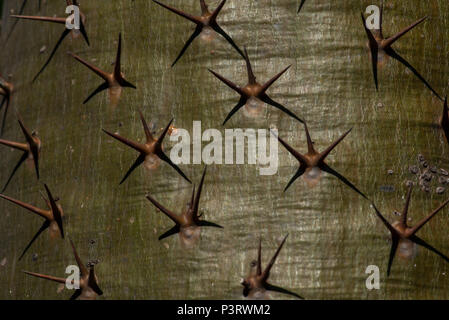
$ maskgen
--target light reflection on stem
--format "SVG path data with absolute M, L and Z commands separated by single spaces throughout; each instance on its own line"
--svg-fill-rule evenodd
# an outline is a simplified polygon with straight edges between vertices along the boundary
M 407 239 L 401 239 L 399 242 L 398 248 L 397 252 L 399 257 L 405 260 L 410 260 L 415 258 L 417 254 L 417 248 L 416 244 L 411 241 Z
M 243 110 L 244 110 L 244 114 L 246 117 L 255 118 L 259 117 L 261 115 L 262 111 L 264 108 L 264 103 L 260 100 L 254 97 L 251 97 L 247 102 L 244 107 Z
M 148 170 L 153 171 L 151 170 L 155 170 L 160 166 L 161 160 L 156 155 L 152 154 L 148 155 L 147 155 L 144 162 L 144 167 Z
M 201 234 L 201 227 L 194 226 L 190 227 L 181 229 L 179 235 L 181 243 L 182 246 L 187 249 L 191 249 L 192 248 L 196 245 L 200 238 Z
M 312 188 L 316 186 L 319 182 L 321 178 L 322 174 L 322 171 L 317 167 L 312 167 L 314 168 L 310 168 L 306 169 L 305 173 L 303 176 L 305 182 L 307 183 L 308 187 Z
M 217 35 L 215 31 L 209 27 L 204 27 L 200 35 L 200 39 L 205 42 L 208 43 L 210 43 L 216 39 L 216 35 Z
M 115 86 L 108 89 L 109 95 L 110 104 L 112 107 L 116 107 L 118 104 L 122 91 L 122 87 L 120 86 Z

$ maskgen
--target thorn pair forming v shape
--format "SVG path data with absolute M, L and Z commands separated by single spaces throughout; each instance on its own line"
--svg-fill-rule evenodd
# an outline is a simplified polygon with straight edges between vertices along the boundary
M 66 22 L 67 18 L 63 17 L 54 17 L 34 16 L 14 15 L 10 16 L 20 19 L 25 19 L 37 21 L 55 23 L 59 24 L 63 24 L 65 28 L 49 57 L 42 67 L 33 79 L 33 83 L 45 69 L 51 61 L 57 50 L 66 36 L 75 31 L 66 27 Z M 84 38 L 89 47 L 90 45 L 87 33 L 84 26 L 86 18 L 84 14 L 80 11 L 80 28 L 79 30 Z M 73 5 L 78 6 L 77 0 L 66 0 L 67 6 Z
M 376 214 L 389 231 L 391 234 L 391 239 L 392 241 L 387 271 L 387 276 L 390 276 L 391 267 L 398 247 L 401 240 L 409 240 L 416 244 L 421 246 L 433 252 L 449 263 L 449 258 L 423 240 L 415 234 L 440 211 L 449 203 L 449 199 L 442 203 L 439 207 L 422 219 L 412 227 L 407 226 L 407 217 L 413 186 L 411 185 L 408 191 L 404 208 L 400 220 L 396 223 L 390 224 L 373 203 L 372 204 Z
M 47 193 L 48 199 L 42 193 L 41 195 L 47 206 L 48 210 L 38 208 L 31 205 L 7 196 L 0 194 L 0 197 L 11 202 L 32 212 L 45 219 L 44 223 L 29 243 L 19 258 L 20 261 L 27 251 L 42 232 L 49 228 L 50 234 L 52 237 L 56 237 L 59 235 L 64 239 L 64 233 L 62 217 L 64 216 L 63 211 L 61 205 L 57 204 L 58 198 L 54 199 L 47 185 L 44 184 Z
M 348 186 L 366 199 L 368 198 L 356 187 L 352 183 L 339 173 L 326 164 L 325 159 L 338 144 L 350 133 L 352 129 L 349 130 L 345 133 L 322 152 L 318 152 L 316 151 L 308 130 L 307 124 L 305 122 L 304 125 L 307 139 L 308 151 L 306 154 L 302 154 L 297 151 L 282 139 L 277 137 L 280 142 L 298 161 L 300 165 L 295 175 L 291 179 L 285 188 L 284 192 L 290 187 L 293 182 L 309 170 L 317 168 L 330 174 L 336 177 Z
M 190 183 L 191 182 L 178 166 L 172 162 L 170 158 L 163 152 L 162 145 L 164 139 L 173 121 L 173 118 L 164 129 L 162 133 L 158 139 L 154 138 L 145 120 L 141 111 L 139 111 L 140 116 L 141 120 L 144 130 L 146 138 L 146 142 L 143 144 L 131 141 L 117 134 L 108 131 L 103 129 L 104 132 L 115 139 L 132 148 L 141 153 L 134 163 L 130 168 L 123 178 L 120 183 L 121 184 L 128 178 L 133 171 L 145 161 L 147 157 L 156 156 L 161 160 L 167 163 L 173 168 L 186 180 Z
M 243 294 L 245 297 L 252 296 L 258 291 L 265 290 L 277 292 L 293 296 L 300 299 L 304 299 L 303 297 L 295 293 L 277 286 L 272 285 L 267 282 L 272 268 L 288 236 L 288 233 L 284 238 L 273 256 L 268 264 L 264 270 L 262 270 L 261 237 L 259 240 L 258 253 L 258 257 L 255 263 L 256 271 L 252 270 L 251 271 L 249 276 L 241 281 L 242 286 L 244 287 Z
M 70 55 L 77 60 L 94 72 L 99 76 L 105 80 L 105 82 L 95 89 L 83 102 L 84 105 L 92 98 L 99 93 L 105 90 L 110 89 L 110 90 L 117 87 L 128 87 L 136 89 L 136 86 L 125 80 L 123 73 L 121 71 L 121 56 L 122 38 L 120 33 L 119 35 L 118 46 L 114 68 L 113 73 L 108 73 L 103 71 L 97 67 L 91 64 L 73 53 L 69 52 Z
M 260 100 L 278 109 L 302 123 L 303 121 L 292 112 L 282 105 L 270 98 L 266 93 L 267 90 L 288 70 L 291 66 L 287 67 L 262 85 L 256 81 L 256 78 L 253 72 L 250 60 L 246 48 L 244 50 L 244 56 L 246 63 L 248 78 L 248 83 L 243 87 L 239 86 L 215 72 L 209 69 L 210 72 L 221 81 L 240 95 L 240 99 L 237 105 L 229 113 L 223 123 L 223 125 L 252 98 Z
M 176 64 L 183 55 L 194 40 L 194 39 L 200 35 L 204 28 L 210 28 L 225 38 L 228 43 L 243 57 L 244 57 L 242 52 L 232 39 L 219 25 L 216 20 L 220 12 L 225 4 L 227 0 L 223 0 L 213 12 L 210 12 L 207 5 L 204 0 L 200 0 L 201 12 L 202 10 L 201 16 L 195 16 L 191 15 L 173 7 L 167 5 L 155 0 L 152 1 L 157 4 L 186 19 L 196 24 L 195 30 L 186 43 L 179 54 L 176 59 L 172 64 L 172 68 Z
M 391 37 L 387 38 L 384 37 L 382 24 L 383 14 L 383 1 L 382 1 L 380 10 L 379 25 L 379 29 L 371 31 L 367 28 L 365 19 L 362 12 L 361 14 L 362 22 L 368 38 L 369 40 L 369 45 L 371 53 L 373 75 L 376 88 L 378 91 L 378 58 L 379 52 L 383 52 L 394 59 L 398 61 L 409 69 L 417 77 L 442 101 L 442 98 L 407 60 L 400 56 L 392 47 L 394 43 L 410 31 L 427 19 L 427 17 L 422 18 Z
M 89 264 L 89 270 L 80 258 L 72 241 L 70 240 L 74 256 L 80 271 L 79 288 L 75 290 L 73 294 L 70 298 L 70 300 L 76 300 L 79 296 L 80 300 L 92 300 L 99 296 L 103 294 L 103 292 L 100 288 L 98 284 L 98 279 L 95 273 L 94 268 L 94 264 Z M 52 281 L 63 284 L 66 284 L 67 279 L 31 272 L 25 271 L 23 272 L 27 274 L 36 277 Z M 72 279 L 72 285 L 74 282 Z
M 178 215 L 163 206 L 158 202 L 150 195 L 147 195 L 147 199 L 156 207 L 176 224 L 176 225 L 159 237 L 159 241 L 170 236 L 184 231 L 185 229 L 195 227 L 207 227 L 224 228 L 217 224 L 203 220 L 200 220 L 201 215 L 199 215 L 199 203 L 203 185 L 207 167 L 205 167 L 202 176 L 198 189 L 197 193 L 195 195 L 195 187 L 194 185 L 189 205 L 185 211 L 180 215 Z
M 37 178 L 39 181 L 39 158 L 41 146 L 41 141 L 36 132 L 30 132 L 24 125 L 22 120 L 19 115 L 19 119 L 18 121 L 27 143 L 22 143 L 1 139 L 0 140 L 0 144 L 22 151 L 23 151 L 23 154 L 14 168 L 1 192 L 4 192 L 12 179 L 14 175 L 19 168 L 25 160 L 31 158 L 33 159 Z

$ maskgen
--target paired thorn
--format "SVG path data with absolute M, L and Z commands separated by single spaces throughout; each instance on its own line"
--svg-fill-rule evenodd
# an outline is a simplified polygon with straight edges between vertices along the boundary
M 40 177 L 39 172 L 39 158 L 41 147 L 41 141 L 36 132 L 30 132 L 25 126 L 20 116 L 18 121 L 24 136 L 25 136 L 26 142 L 22 143 L 1 139 L 0 140 L 0 144 L 22 151 L 23 151 L 23 154 L 14 168 L 1 192 L 3 193 L 6 189 L 16 172 L 20 167 L 25 160 L 32 158 L 34 162 L 35 171 L 36 171 L 38 181 Z
M 89 269 L 83 264 L 77 252 L 72 240 L 70 240 L 74 256 L 80 271 L 79 288 L 75 290 L 75 291 L 69 300 L 74 300 L 78 298 L 81 300 L 92 300 L 97 298 L 95 297 L 102 295 L 103 293 L 98 284 L 98 280 L 94 270 L 94 266 L 90 264 Z M 32 272 L 24 271 L 22 272 L 32 276 L 64 284 L 66 284 L 67 279 Z M 74 280 L 72 280 L 71 284 L 74 284 Z
M 162 145 L 164 139 L 173 121 L 173 118 L 167 125 L 158 139 L 155 139 L 152 135 L 148 126 L 143 116 L 142 112 L 139 111 L 140 116 L 146 136 L 146 140 L 145 144 L 134 142 L 114 133 L 112 133 L 104 129 L 102 129 L 106 134 L 139 152 L 140 154 L 134 163 L 130 168 L 120 183 L 121 184 L 129 177 L 131 173 L 145 161 L 147 157 L 155 155 L 161 160 L 167 163 L 173 168 L 186 180 L 190 183 L 191 182 L 178 166 L 172 162 L 170 158 L 163 152 Z
M 59 235 L 64 239 L 63 220 L 62 222 L 63 212 L 62 207 L 55 202 L 59 199 L 54 199 L 47 185 L 44 184 L 48 198 L 43 197 L 48 209 L 44 210 L 2 194 L 0 194 L 0 198 L 7 200 L 45 219 L 44 223 L 29 243 L 19 258 L 20 261 L 27 251 L 42 232 L 49 228 L 50 234 L 53 238 Z
M 223 125 L 252 98 L 258 99 L 278 109 L 302 123 L 303 121 L 292 112 L 282 105 L 270 98 L 266 93 L 267 90 L 290 68 L 290 65 L 269 80 L 263 85 L 259 84 L 256 80 L 246 48 L 245 47 L 244 52 L 248 76 L 248 82 L 246 86 L 240 87 L 231 81 L 225 78 L 212 70 L 208 69 L 213 75 L 240 95 L 240 99 L 237 105 L 229 113 L 223 123 Z
M 256 264 L 256 273 L 252 269 L 249 276 L 241 282 L 242 286 L 244 287 L 243 294 L 245 297 L 254 295 L 258 291 L 264 290 L 273 291 L 293 296 L 300 299 L 304 299 L 303 297 L 295 293 L 279 287 L 272 285 L 268 283 L 268 279 L 272 268 L 275 263 L 278 256 L 288 236 L 288 233 L 283 239 L 277 250 L 264 270 L 262 270 L 262 266 L 261 241 L 261 237 L 259 240 L 258 252 L 258 256 Z
M 376 214 L 389 231 L 391 234 L 392 243 L 389 258 L 387 272 L 387 276 L 390 276 L 391 267 L 400 241 L 408 240 L 429 250 L 436 254 L 449 263 L 449 258 L 416 235 L 416 233 L 440 211 L 449 203 L 449 198 L 436 209 L 418 222 L 415 226 L 411 227 L 407 225 L 407 217 L 413 186 L 411 185 L 408 191 L 404 208 L 399 221 L 393 225 L 389 223 L 373 202 L 372 205 Z
M 351 131 L 351 129 L 346 132 L 321 153 L 316 151 L 308 130 L 307 124 L 304 122 L 304 126 L 307 138 L 308 152 L 304 155 L 298 152 L 280 137 L 276 136 L 279 141 L 298 161 L 300 165 L 298 170 L 289 182 L 284 190 L 285 191 L 291 186 L 294 181 L 310 170 L 317 168 L 318 169 L 326 172 L 336 177 L 356 192 L 366 199 L 368 198 L 356 187 L 352 183 L 339 173 L 326 164 L 325 159 L 331 152 Z M 275 134 L 271 131 L 273 135 Z
M 383 17 L 383 0 L 380 11 L 380 29 L 372 31 L 368 29 L 363 13 L 361 13 L 361 17 L 363 25 L 369 41 L 369 46 L 371 53 L 371 58 L 373 75 L 376 88 L 378 91 L 378 58 L 379 52 L 383 52 L 394 59 L 398 61 L 410 70 L 419 79 L 424 83 L 426 87 L 430 90 L 442 101 L 441 97 L 411 64 L 396 52 L 392 47 L 394 43 L 410 31 L 427 19 L 427 17 L 422 18 L 391 37 L 385 38 L 383 35 L 382 21 Z
M 85 60 L 73 53 L 69 52 L 67 53 L 102 78 L 105 82 L 95 89 L 83 102 L 84 105 L 92 98 L 99 93 L 103 91 L 108 89 L 110 90 L 119 87 L 128 87 L 136 89 L 136 86 L 125 80 L 123 73 L 121 71 L 121 55 L 122 39 L 121 34 L 119 34 L 118 47 L 116 57 L 114 70 L 112 73 L 108 73 L 91 64 Z
M 201 16 L 195 16 L 191 15 L 173 7 L 167 5 L 155 0 L 152 1 L 157 4 L 174 13 L 196 24 L 196 27 L 193 33 L 187 41 L 179 54 L 175 60 L 172 64 L 172 67 L 178 62 L 183 55 L 194 40 L 200 35 L 204 28 L 210 28 L 220 35 L 225 38 L 228 43 L 243 57 L 244 57 L 243 53 L 228 34 L 220 27 L 217 21 L 217 17 L 225 4 L 227 0 L 222 0 L 216 9 L 212 12 L 210 12 L 204 0 L 200 0 L 200 3 L 202 12 Z
M 64 25 L 64 30 L 51 53 L 47 60 L 39 71 L 33 79 L 34 83 L 40 75 L 46 68 L 51 61 L 57 50 L 66 36 L 75 31 L 70 29 L 67 29 L 66 24 L 66 19 L 68 18 L 58 17 L 32 16 L 15 15 L 11 15 L 11 17 L 19 19 L 31 20 L 35 21 L 55 23 Z M 84 14 L 80 11 L 80 28 L 79 32 L 81 33 L 85 40 L 88 46 L 90 46 L 90 44 L 87 33 L 85 29 L 85 21 L 86 19 Z M 66 0 L 67 5 L 74 5 L 78 6 L 77 1 Z
M 195 195 L 195 186 L 193 186 L 193 189 L 190 202 L 186 210 L 180 215 L 173 212 L 166 208 L 154 199 L 151 195 L 147 195 L 147 199 L 157 208 L 175 223 L 176 225 L 159 237 L 159 240 L 161 240 L 175 234 L 184 232 L 188 228 L 203 227 L 207 227 L 224 228 L 217 224 L 200 219 L 201 215 L 199 215 L 199 203 L 206 172 L 207 167 L 205 167 L 202 177 L 197 191 Z

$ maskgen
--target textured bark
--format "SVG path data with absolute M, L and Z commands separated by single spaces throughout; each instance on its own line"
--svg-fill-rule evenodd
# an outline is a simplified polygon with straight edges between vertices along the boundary
M 158 131 L 174 117 L 174 126 L 192 131 L 193 120 L 202 120 L 202 129 L 215 128 L 224 132 L 221 124 L 239 97 L 207 71 L 208 67 L 243 86 L 247 79 L 244 59 L 219 36 L 210 44 L 197 39 L 173 69 L 171 65 L 195 26 L 148 0 L 83 0 L 80 7 L 87 17 L 86 28 L 92 45 L 88 47 L 82 38 L 67 38 L 43 74 L 34 84 L 30 82 L 45 61 L 62 31 L 61 26 L 20 20 L 8 43 L 3 42 L 11 24 L 9 10 L 18 8 L 21 1 L 4 1 L 1 30 L 0 73 L 11 78 L 17 89 L 8 117 L 4 138 L 21 142 L 23 138 L 13 110 L 18 109 L 29 129 L 37 129 L 42 140 L 41 179 L 38 183 L 32 166 L 20 168 L 5 194 L 43 208 L 39 193 L 47 183 L 64 208 L 66 236 L 73 240 L 82 259 L 99 259 L 96 271 L 105 299 L 241 298 L 239 279 L 247 274 L 250 262 L 256 258 L 258 238 L 262 236 L 266 252 L 274 252 L 282 235 L 291 234 L 271 272 L 272 281 L 309 299 L 358 298 L 389 299 L 414 298 L 449 298 L 448 263 L 421 249 L 414 261 L 396 261 L 389 279 L 384 278 L 389 251 L 388 234 L 368 202 L 334 178 L 325 174 L 312 190 L 300 179 L 285 193 L 281 192 L 298 167 L 295 159 L 279 146 L 280 168 L 275 176 L 260 176 L 255 165 L 214 165 L 209 167 L 200 204 L 205 219 L 224 226 L 225 230 L 203 229 L 201 242 L 193 249 L 184 250 L 176 236 L 159 242 L 156 238 L 173 224 L 144 197 L 148 192 L 166 207 L 180 213 L 190 199 L 191 186 L 165 163 L 151 173 L 140 167 L 122 186 L 117 185 L 138 154 L 103 134 L 102 128 L 142 142 L 145 138 L 138 114 L 139 108 Z M 391 58 L 379 71 L 379 93 L 375 91 L 366 39 L 359 12 L 374 1 L 344 0 L 309 0 L 297 16 L 298 0 L 267 0 L 247 1 L 229 0 L 217 20 L 241 48 L 248 47 L 256 77 L 262 83 L 291 63 L 292 67 L 268 92 L 306 121 L 319 152 L 352 127 L 352 132 L 329 156 L 328 162 L 364 192 L 392 222 L 392 211 L 402 207 L 409 166 L 421 152 L 430 162 L 448 170 L 449 149 L 442 132 L 436 127 L 443 105 L 412 74 Z M 66 267 L 75 262 L 68 242 L 43 234 L 19 263 L 18 256 L 41 224 L 40 219 L 5 201 L 0 201 L 0 299 L 67 299 L 72 293 L 67 290 L 57 293 L 58 285 L 22 274 L 22 269 L 62 277 Z M 444 96 L 447 91 L 449 68 L 449 1 L 388 0 L 384 14 L 384 30 L 389 36 L 427 14 L 431 18 L 393 45 Z M 138 90 L 124 89 L 117 107 L 110 106 L 106 92 L 100 94 L 83 106 L 82 102 L 103 80 L 65 53 L 71 51 L 107 72 L 113 71 L 119 31 L 123 34 L 122 71 Z M 299 151 L 307 151 L 303 125 L 275 109 L 265 106 L 261 119 L 251 119 L 237 112 L 225 128 L 279 128 L 280 136 Z M 447 255 L 448 210 L 444 210 L 418 234 Z M 416 191 L 408 214 L 416 222 L 449 196 Z M 0 185 L 4 183 L 21 154 L 0 145 Z M 381 268 L 381 290 L 366 291 L 365 268 L 373 263 Z M 65 16 L 65 1 L 43 1 L 41 15 Z M 200 14 L 199 1 L 161 0 L 191 13 Z M 204 165 L 180 165 L 192 182 L 198 185 Z M 24 14 L 39 14 L 36 0 L 29 0 Z M 393 192 L 383 192 L 385 186 L 395 187 Z M 213 9 L 219 1 L 207 1 Z M 166 151 L 174 143 L 166 140 Z

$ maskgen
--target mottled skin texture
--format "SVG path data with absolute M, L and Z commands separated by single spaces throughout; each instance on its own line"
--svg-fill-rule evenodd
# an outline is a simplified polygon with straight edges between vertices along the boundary
M 243 87 L 239 87 L 234 83 L 215 72 L 209 69 L 208 70 L 217 78 L 240 95 L 240 99 L 238 103 L 227 116 L 223 123 L 223 125 L 252 98 L 258 99 L 282 111 L 302 123 L 303 121 L 292 112 L 285 107 L 270 98 L 266 92 L 291 66 L 287 67 L 264 84 L 262 85 L 256 81 L 256 78 L 253 72 L 251 64 L 246 48 L 245 47 L 244 52 L 248 76 L 248 83 Z
M 362 22 L 369 41 L 369 47 L 371 52 L 372 68 L 376 90 L 378 90 L 378 54 L 382 52 L 397 60 L 415 74 L 426 86 L 430 90 L 442 101 L 441 97 L 419 73 L 415 68 L 411 65 L 393 49 L 392 45 L 404 35 L 427 19 L 427 17 L 422 18 L 404 29 L 395 35 L 388 38 L 384 38 L 382 25 L 383 19 L 383 0 L 382 2 L 380 12 L 380 28 L 377 30 L 369 30 L 366 25 L 365 19 L 362 12 L 361 14 Z
M 70 52 L 68 53 L 74 58 L 94 72 L 106 81 L 96 89 L 84 100 L 83 104 L 85 104 L 93 97 L 97 94 L 107 89 L 110 91 L 110 96 L 113 94 L 114 90 L 120 89 L 120 91 L 122 87 L 128 87 L 136 89 L 136 86 L 125 80 L 124 75 L 121 71 L 121 56 L 122 38 L 120 33 L 119 35 L 117 52 L 114 71 L 110 73 L 105 72 L 76 55 Z M 119 91 L 118 98 L 120 95 Z
M 257 296 L 257 294 L 263 293 L 268 290 L 278 292 L 285 294 L 291 295 L 300 299 L 305 299 L 297 294 L 282 288 L 272 285 L 267 282 L 272 268 L 288 236 L 288 233 L 284 238 L 276 251 L 274 255 L 264 270 L 262 270 L 261 243 L 261 239 L 259 239 L 258 256 L 257 260 L 252 266 L 249 276 L 241 281 L 242 286 L 244 287 L 243 292 L 243 296 L 253 298 Z M 254 270 L 254 266 L 256 266 L 256 270 Z
M 172 67 L 177 63 L 186 51 L 195 38 L 200 35 L 204 28 L 210 28 L 225 38 L 227 42 L 231 44 L 234 49 L 243 57 L 244 57 L 242 52 L 232 39 L 219 25 L 216 20 L 221 10 L 225 4 L 227 0 L 223 0 L 213 12 L 210 12 L 204 0 L 200 0 L 201 10 L 202 13 L 201 16 L 194 16 L 167 5 L 155 0 L 152 1 L 157 4 L 186 19 L 196 24 L 196 27 L 194 32 L 187 41 L 176 59 L 172 64 Z
M 162 144 L 165 137 L 173 121 L 173 119 L 170 121 L 158 139 L 154 138 L 149 128 L 147 123 L 144 118 L 142 112 L 139 111 L 140 116 L 145 133 L 146 137 L 146 142 L 143 144 L 131 141 L 117 134 L 108 131 L 103 129 L 104 132 L 115 139 L 132 148 L 139 152 L 140 156 L 136 160 L 135 162 L 130 168 L 120 183 L 121 184 L 125 181 L 134 170 L 144 162 L 147 157 L 151 157 L 156 156 L 163 161 L 167 163 L 172 167 L 186 180 L 190 183 L 191 182 L 178 166 L 173 163 L 169 157 L 165 155 L 163 151 Z
M 372 202 L 376 214 L 391 233 L 392 241 L 387 272 L 388 277 L 390 274 L 392 263 L 400 241 L 409 240 L 433 252 L 441 257 L 446 261 L 449 262 L 449 258 L 428 244 L 415 234 L 440 211 L 449 203 L 449 199 L 442 203 L 439 207 L 422 219 L 412 227 L 407 225 L 407 216 L 413 187 L 410 185 L 408 192 L 404 209 L 401 215 L 401 219 L 394 224 L 390 224 Z
M 336 146 L 350 133 L 351 129 L 346 132 L 326 149 L 320 153 L 316 151 L 308 130 L 307 124 L 305 122 L 304 125 L 307 139 L 308 151 L 305 155 L 298 152 L 281 138 L 277 137 L 279 141 L 298 161 L 300 165 L 296 173 L 289 182 L 284 190 L 285 191 L 290 187 L 293 182 L 304 174 L 308 170 L 312 169 L 317 168 L 330 174 L 336 177 L 352 189 L 365 198 L 367 198 L 363 193 L 344 177 L 336 171 L 326 164 L 325 159 Z
M 200 219 L 202 215 L 199 215 L 199 203 L 207 167 L 203 170 L 203 174 L 196 195 L 195 194 L 195 185 L 193 188 L 192 194 L 190 202 L 188 206 L 181 215 L 179 215 L 169 210 L 156 201 L 151 195 L 147 195 L 147 199 L 162 212 L 175 223 L 175 226 L 159 237 L 159 240 L 161 240 L 172 235 L 179 233 L 184 234 L 188 231 L 190 232 L 192 228 L 209 227 L 223 228 L 223 227 L 214 223 L 206 221 Z
M 52 17 L 34 16 L 12 15 L 10 16 L 19 19 L 24 19 L 44 22 L 48 22 L 60 24 L 64 25 L 64 30 L 61 36 L 55 46 L 46 62 L 33 79 L 33 83 L 45 69 L 48 65 L 62 42 L 67 35 L 71 34 L 74 38 L 78 37 L 78 34 L 80 31 L 89 47 L 90 45 L 89 41 L 85 27 L 86 18 L 84 14 L 80 11 L 80 30 L 72 29 L 74 30 L 68 29 L 65 27 L 67 17 Z M 72 1 L 68 0 L 66 2 L 67 6 L 73 5 L 78 6 L 77 0 Z
M 52 239 L 61 236 L 61 238 L 64 238 L 64 234 L 62 218 L 64 215 L 63 210 L 61 205 L 56 203 L 60 199 L 54 199 L 47 185 L 44 185 L 47 193 L 48 199 L 42 195 L 43 199 L 48 207 L 48 210 L 41 209 L 28 204 L 5 195 L 1 194 L 0 193 L 0 197 L 11 202 L 28 210 L 31 212 L 36 214 L 45 219 L 45 221 L 41 227 L 32 239 L 24 250 L 19 259 L 22 259 L 24 255 L 41 233 L 48 228 L 49 230 L 50 236 Z
M 98 279 L 95 273 L 93 264 L 90 265 L 89 269 L 83 264 L 78 254 L 72 241 L 70 240 L 73 252 L 78 266 L 80 271 L 79 289 L 75 289 L 75 291 L 69 300 L 74 300 L 78 298 L 81 300 L 94 300 L 103 293 L 98 284 Z M 32 272 L 25 271 L 23 272 L 27 274 L 36 277 L 64 284 L 66 283 L 66 279 Z M 73 280 L 71 283 L 74 284 Z

